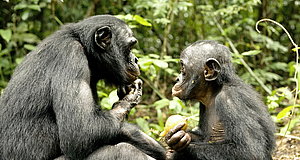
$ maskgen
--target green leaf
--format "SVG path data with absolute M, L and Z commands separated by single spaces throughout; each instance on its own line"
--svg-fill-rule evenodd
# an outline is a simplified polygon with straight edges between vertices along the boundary
M 149 69 L 153 62 L 153 60 L 146 58 L 140 58 L 138 62 L 138 66 L 139 65 L 141 70 L 143 71 L 147 71 Z
M 0 67 L 3 66 L 1 67 L 6 67 L 10 65 L 10 61 L 9 63 L 8 59 L 2 59 L 4 58 L 0 59 Z
M 26 44 L 25 43 L 24 48 L 31 51 L 35 49 L 36 47 L 32 45 L 28 44 Z
M 276 118 L 278 120 L 279 120 L 289 115 L 290 114 L 290 110 L 293 108 L 290 106 L 285 108 L 280 112 L 279 112 Z
M 285 126 L 280 128 L 280 132 L 281 134 L 285 134 L 287 130 L 289 134 L 291 130 L 299 123 L 300 119 L 299 117 L 296 117 L 292 119 L 291 118 L 290 123 L 286 123 L 286 125 Z
M 20 4 L 15 5 L 14 10 L 18 10 L 23 9 L 27 7 L 27 4 L 20 3 Z
M 108 97 L 108 94 L 104 92 L 100 91 L 97 91 L 98 97 L 101 97 L 99 98 L 104 97 Z
M 168 63 L 164 61 L 160 60 L 154 60 L 153 63 L 155 65 L 159 67 L 160 68 L 164 68 L 162 69 L 167 68 L 168 68 Z
M 19 41 L 23 41 L 29 43 L 35 43 L 40 41 L 40 40 L 35 34 L 27 33 L 23 33 L 18 35 L 17 34 L 17 38 Z
M 112 90 L 114 91 L 110 92 L 109 96 L 102 99 L 100 104 L 102 109 L 111 109 L 113 104 L 119 100 L 118 96 L 117 95 L 117 90 Z
M 297 52 L 295 51 L 300 50 L 300 47 L 296 47 L 298 48 L 293 48 L 292 51 Z
M 111 104 L 109 103 L 109 99 L 110 98 L 106 97 L 102 99 L 100 105 L 102 109 L 104 109 L 108 110 L 112 108 Z
M 259 50 L 250 50 L 252 51 L 243 52 L 242 55 L 245 56 L 253 56 L 258 54 L 262 52 Z
M 161 57 L 159 55 L 155 54 L 148 54 L 148 56 L 154 59 L 159 59 Z
M 16 58 L 16 63 L 19 64 L 22 62 L 23 58 L 24 57 L 20 58 Z
M 175 97 L 174 97 L 172 101 L 170 101 L 169 108 L 171 110 L 173 110 L 177 113 L 182 112 L 182 109 L 186 107 L 185 106 L 179 98 Z
M 270 109 L 274 109 L 280 106 L 279 105 L 277 102 L 273 101 L 272 102 L 268 104 L 268 108 Z
M 113 90 L 109 95 L 109 101 L 111 105 L 118 101 L 119 99 L 118 95 L 117 94 L 117 89 Z
M 38 5 L 29 5 L 26 7 L 32 10 L 35 10 L 40 12 L 41 10 L 40 6 Z
M 145 26 L 151 27 L 153 25 L 150 23 L 146 20 L 140 16 L 138 15 L 134 15 L 134 17 L 135 21 Z
M 27 10 L 23 12 L 21 18 L 23 21 L 27 20 L 29 16 L 30 13 L 29 10 Z
M 276 118 L 278 120 L 279 120 L 289 115 L 292 108 L 295 107 L 300 107 L 300 105 L 295 105 L 297 106 L 289 106 L 285 108 L 280 112 L 278 114 Z
M 12 32 L 10 29 L 5 29 L 7 30 L 0 29 L 0 36 L 7 42 L 9 42 L 11 40 Z
M 29 5 L 21 3 L 19 4 L 17 4 L 14 8 L 14 10 L 19 10 L 27 8 L 32 10 L 41 11 L 41 9 L 39 5 L 34 5 L 36 4 Z
M 156 109 L 159 109 L 164 108 L 164 107 L 169 105 L 170 101 L 167 99 L 162 99 L 157 101 L 152 105 L 156 106 Z
M 136 121 L 137 125 L 141 127 L 142 131 L 146 132 L 150 130 L 149 125 L 149 123 L 144 119 L 140 117 L 136 119 Z

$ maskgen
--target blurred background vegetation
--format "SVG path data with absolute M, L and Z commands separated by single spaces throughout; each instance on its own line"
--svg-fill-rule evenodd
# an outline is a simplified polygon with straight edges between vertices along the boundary
M 92 0 L 88 1 L 72 0 L 0 0 L 0 93 L 6 86 L 15 68 L 26 54 L 33 50 L 40 41 L 58 29 L 64 24 L 75 22 L 93 15 L 104 14 L 112 14 L 126 21 L 133 30 L 139 42 L 133 51 L 139 58 L 139 63 L 142 74 L 140 78 L 144 81 L 143 100 L 131 113 L 129 121 L 136 123 L 148 134 L 156 138 L 163 129 L 166 118 L 173 114 L 179 114 L 187 116 L 199 115 L 198 104 L 191 102 L 183 102 L 176 98 L 171 96 L 171 88 L 179 71 L 178 59 L 181 51 L 188 45 L 195 41 L 205 39 L 216 40 L 230 48 L 233 52 L 233 61 L 236 66 L 238 75 L 247 83 L 251 84 L 255 89 L 263 95 L 263 99 L 268 106 L 271 114 L 278 127 L 277 134 L 292 134 L 293 130 L 299 129 L 300 118 L 299 101 L 294 98 L 296 91 L 296 82 L 300 81 L 300 78 L 296 71 L 296 53 L 293 46 L 282 29 L 277 26 L 267 23 L 262 23 L 258 26 L 262 33 L 255 32 L 255 23 L 262 18 L 270 18 L 282 24 L 290 33 L 297 44 L 300 39 L 300 16 L 299 12 L 300 0 L 277 0 L 273 1 L 265 0 L 164 0 Z M 106 85 L 102 80 L 98 85 L 99 102 L 104 109 L 109 109 L 117 99 L 115 87 Z M 190 121 L 190 126 L 193 127 L 197 121 L 197 116 Z

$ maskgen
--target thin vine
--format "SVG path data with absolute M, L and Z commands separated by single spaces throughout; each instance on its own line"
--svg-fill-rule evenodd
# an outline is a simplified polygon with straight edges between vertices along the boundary
M 240 55 L 241 55 L 232 42 L 229 37 L 228 37 L 223 29 L 220 24 L 214 16 L 213 19 L 213 20 L 219 30 L 220 31 L 227 41 L 229 43 L 230 47 L 235 54 L 239 55 L 239 59 L 242 64 L 253 77 L 267 93 L 269 94 L 273 93 L 271 91 L 262 81 L 253 71 L 250 67 L 244 60 Z
M 279 23 L 271 19 L 262 19 L 258 21 L 257 20 L 256 26 L 256 30 L 259 34 L 260 32 L 258 26 L 260 22 L 271 22 L 279 26 L 287 35 L 292 44 L 295 48 L 296 56 L 296 64 L 294 77 L 296 86 L 294 99 L 293 102 L 293 106 L 291 110 L 290 118 L 291 118 L 288 122 L 287 128 L 284 134 L 285 137 L 289 128 L 290 128 L 291 120 L 295 115 L 295 107 L 297 102 L 296 102 L 298 97 L 299 91 L 299 83 L 297 77 L 299 70 L 298 64 L 299 64 L 299 50 L 298 46 L 294 41 L 289 33 L 284 26 L 283 26 Z

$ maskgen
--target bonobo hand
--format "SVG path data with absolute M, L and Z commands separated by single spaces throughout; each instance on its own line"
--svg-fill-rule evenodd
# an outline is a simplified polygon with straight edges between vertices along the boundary
M 166 160 L 173 160 L 174 158 L 174 150 L 170 149 L 169 148 L 166 152 Z
M 191 141 L 191 137 L 188 133 L 183 130 L 181 130 L 185 123 L 179 123 L 178 125 L 174 127 L 169 131 L 165 137 L 165 140 L 169 147 L 174 150 L 179 151 L 185 148 L 189 145 Z
M 141 79 L 136 79 L 132 84 L 124 86 L 119 87 L 119 88 L 117 92 L 120 100 L 123 101 L 129 102 L 132 106 L 133 107 L 137 105 L 141 100 L 142 92 L 142 85 L 143 83 Z
M 117 92 L 118 95 L 120 100 L 118 102 L 114 103 L 113 108 L 111 112 L 115 112 L 113 113 L 118 119 L 122 120 L 121 121 L 125 119 L 126 115 L 130 112 L 130 110 L 134 107 L 141 101 L 142 91 L 142 83 L 143 83 L 141 79 L 136 79 L 132 84 L 120 87 L 119 88 Z

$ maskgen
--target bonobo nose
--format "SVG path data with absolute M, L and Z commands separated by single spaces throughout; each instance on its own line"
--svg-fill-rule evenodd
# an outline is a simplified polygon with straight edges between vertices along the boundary
M 136 56 L 134 59 L 135 64 L 136 63 L 138 63 L 138 58 Z
M 134 37 L 130 37 L 129 40 L 128 40 L 130 45 L 133 45 L 137 43 L 137 39 Z
M 178 83 L 182 81 L 182 74 L 179 74 L 176 79 L 176 83 Z

